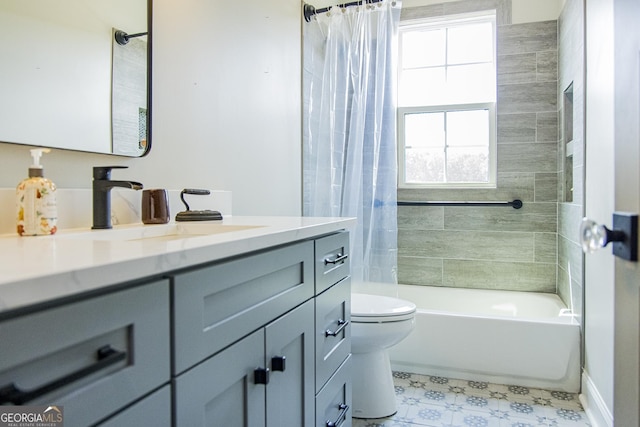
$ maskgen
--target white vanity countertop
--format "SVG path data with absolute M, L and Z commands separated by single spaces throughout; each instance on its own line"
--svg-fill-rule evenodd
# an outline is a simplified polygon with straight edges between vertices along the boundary
M 168 225 L 151 225 L 135 224 L 124 226 L 116 226 L 111 230 L 63 230 L 52 236 L 21 237 L 17 235 L 0 235 L 0 313 L 61 298 L 75 295 L 188 267 L 349 228 L 355 225 L 355 220 L 346 218 L 284 217 L 225 217 L 224 221 L 183 223 L 198 226 L 215 223 L 240 230 L 207 235 L 187 236 L 175 236 L 167 239 L 157 238 L 129 240 L 119 239 L 94 239 L 90 233 L 127 233 L 128 228 L 155 231 Z M 243 226 L 260 226 L 243 230 Z

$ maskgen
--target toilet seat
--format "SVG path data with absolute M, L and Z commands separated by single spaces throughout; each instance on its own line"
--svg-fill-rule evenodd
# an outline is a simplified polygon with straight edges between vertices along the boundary
M 415 303 L 400 299 L 391 297 L 376 295 L 353 293 L 351 300 L 351 321 L 358 323 L 373 323 L 394 322 L 412 319 L 415 315 L 416 307 Z

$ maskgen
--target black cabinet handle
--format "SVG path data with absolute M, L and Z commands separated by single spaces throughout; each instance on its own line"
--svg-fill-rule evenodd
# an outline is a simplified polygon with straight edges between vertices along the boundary
M 336 427 L 338 426 L 345 420 L 348 409 L 349 411 L 349 406 L 343 403 L 338 406 L 341 411 L 338 417 L 335 421 L 327 421 L 326 423 L 326 427 Z
M 338 253 L 334 259 L 325 258 L 324 261 L 324 265 L 331 264 L 336 264 L 344 261 L 348 258 L 348 254 L 344 254 Z
M 325 337 L 333 336 L 334 337 L 341 333 L 347 326 L 349 322 L 342 319 L 338 319 L 337 324 L 340 326 L 334 331 L 332 331 L 328 329 L 325 331 Z
M 284 372 L 286 368 L 286 357 L 284 356 L 273 356 L 271 360 L 271 367 L 273 371 L 277 371 Z
M 127 356 L 126 352 L 113 349 L 109 344 L 98 349 L 96 353 L 97 357 L 97 362 L 91 365 L 81 369 L 66 376 L 53 381 L 33 390 L 21 390 L 13 383 L 0 387 L 0 404 L 7 404 L 22 405 L 36 398 L 49 393 L 57 389 L 97 372 L 121 361 L 125 360 Z
M 269 369 L 267 368 L 256 368 L 254 371 L 254 383 L 257 384 L 262 384 L 267 385 L 269 382 Z

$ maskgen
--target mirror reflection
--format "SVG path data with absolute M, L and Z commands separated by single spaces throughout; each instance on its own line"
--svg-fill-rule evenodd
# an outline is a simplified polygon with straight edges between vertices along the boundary
M 3 65 L 0 69 L 0 141 L 5 142 L 128 156 L 142 156 L 150 149 L 149 132 L 148 77 L 149 47 L 148 24 L 149 0 L 6 0 L 1 0 L 0 6 L 0 56 Z M 114 36 L 118 30 L 132 36 L 125 45 L 117 43 Z

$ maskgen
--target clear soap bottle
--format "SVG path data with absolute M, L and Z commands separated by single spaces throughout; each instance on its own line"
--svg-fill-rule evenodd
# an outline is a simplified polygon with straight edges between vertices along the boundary
M 40 163 L 40 158 L 43 152 L 49 152 L 49 149 L 30 149 L 33 162 L 29 169 L 29 177 L 20 182 L 16 188 L 17 206 L 17 231 L 19 235 L 24 236 L 51 235 L 57 231 L 57 217 L 56 186 L 51 180 L 44 178 L 42 165 Z

